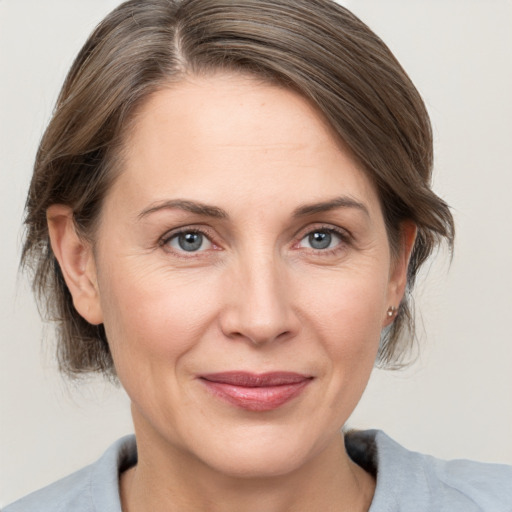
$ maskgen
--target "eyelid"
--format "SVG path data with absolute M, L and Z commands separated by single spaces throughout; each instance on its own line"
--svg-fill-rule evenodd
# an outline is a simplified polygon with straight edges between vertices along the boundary
M 352 234 L 346 229 L 339 226 L 333 224 L 323 223 L 312 223 L 300 229 L 297 233 L 294 238 L 297 240 L 302 240 L 306 236 L 316 231 L 325 231 L 334 233 L 340 236 L 344 240 L 348 241 L 352 239 Z

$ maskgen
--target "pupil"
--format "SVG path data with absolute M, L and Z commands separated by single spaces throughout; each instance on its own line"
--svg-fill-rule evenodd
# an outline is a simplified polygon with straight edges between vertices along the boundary
M 180 248 L 186 251 L 193 251 L 197 250 L 201 247 L 203 240 L 202 234 L 198 233 L 187 233 L 179 236 L 178 241 Z
M 332 238 L 331 234 L 327 232 L 316 232 L 309 235 L 309 242 L 312 248 L 317 249 L 324 249 L 330 246 Z

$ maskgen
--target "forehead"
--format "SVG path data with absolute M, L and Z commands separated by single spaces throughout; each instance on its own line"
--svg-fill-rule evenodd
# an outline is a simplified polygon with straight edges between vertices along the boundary
M 164 200 L 170 197 L 189 197 L 209 203 L 232 199 L 241 202 L 256 202 L 294 200 L 301 202 L 319 200 L 333 196 L 333 187 L 337 193 L 357 195 L 371 203 L 378 203 L 374 189 L 349 152 L 334 134 L 330 126 L 308 101 L 293 91 L 244 76 L 220 74 L 206 77 L 194 77 L 156 92 L 147 100 L 138 113 L 132 129 L 127 137 L 121 176 L 115 188 L 138 202 Z

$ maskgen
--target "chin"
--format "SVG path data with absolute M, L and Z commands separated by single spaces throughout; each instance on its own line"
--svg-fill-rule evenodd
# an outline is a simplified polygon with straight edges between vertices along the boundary
M 287 449 L 283 447 L 263 449 L 249 452 L 241 447 L 240 451 L 236 448 L 230 449 L 228 454 L 218 460 L 212 461 L 210 465 L 219 473 L 232 478 L 257 479 L 272 478 L 286 475 L 292 473 L 301 467 L 305 463 L 306 455 L 291 449 Z
M 247 478 L 270 478 L 289 474 L 299 469 L 321 451 L 328 443 L 327 439 L 313 441 L 313 438 L 304 435 L 300 428 L 280 428 L 276 426 L 267 425 L 263 427 L 248 428 L 242 433 L 227 435 L 224 441 L 214 446 L 205 446 L 195 452 L 201 460 L 217 472 L 230 477 Z

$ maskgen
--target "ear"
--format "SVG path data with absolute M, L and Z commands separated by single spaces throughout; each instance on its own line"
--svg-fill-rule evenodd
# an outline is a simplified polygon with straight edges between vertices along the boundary
M 390 276 L 388 288 L 388 307 L 398 308 L 399 305 L 404 295 L 407 283 L 408 266 L 416 238 L 417 230 L 416 224 L 411 221 L 404 221 L 401 225 L 400 232 L 400 245 L 392 263 L 390 271 Z M 394 312 L 390 317 L 386 310 L 383 325 L 384 327 L 392 323 L 395 317 Z
M 103 317 L 100 305 L 95 262 L 91 244 L 83 240 L 76 231 L 72 209 L 64 205 L 54 204 L 47 209 L 47 220 L 51 245 L 54 254 L 60 266 L 65 281 L 73 299 L 73 303 L 78 313 L 91 324 L 97 325 L 103 323 Z

